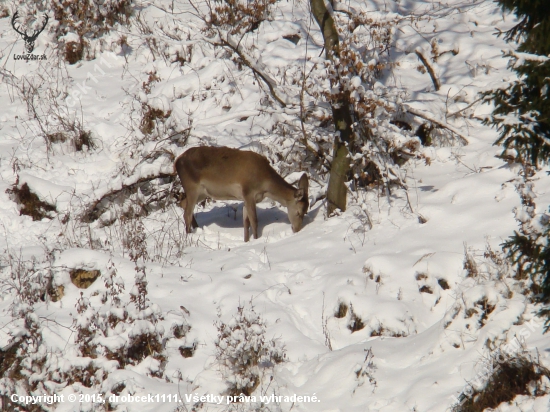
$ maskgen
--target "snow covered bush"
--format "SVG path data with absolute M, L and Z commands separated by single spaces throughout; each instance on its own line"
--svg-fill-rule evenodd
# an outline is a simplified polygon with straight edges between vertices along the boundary
M 270 373 L 275 365 L 285 361 L 286 356 L 284 347 L 274 338 L 267 340 L 265 336 L 266 330 L 266 324 L 255 310 L 251 302 L 250 306 L 238 305 L 237 314 L 228 324 L 220 320 L 214 324 L 218 331 L 218 336 L 215 342 L 216 350 L 216 359 L 222 375 L 227 384 L 227 395 L 234 396 L 244 395 L 250 396 L 260 384 L 265 374 Z
M 406 96 L 405 91 L 396 87 L 386 87 L 380 81 L 392 64 L 389 53 L 393 43 L 393 36 L 399 19 L 381 14 L 376 19 L 361 11 L 350 18 L 343 18 L 338 27 L 342 38 L 339 49 L 339 54 L 331 61 L 325 61 L 331 89 L 320 91 L 325 99 L 333 105 L 343 101 L 349 102 L 352 110 L 352 125 L 353 137 L 348 148 L 352 161 L 351 167 L 352 179 L 357 185 L 383 184 L 387 186 L 391 183 L 404 184 L 400 166 L 409 159 L 423 157 L 418 151 L 421 141 L 411 133 L 412 126 L 400 127 L 396 124 L 405 124 L 406 112 L 403 106 Z
M 150 302 L 147 296 L 147 281 L 144 267 L 136 267 L 135 287 L 130 291 L 130 300 L 134 305 L 134 309 L 129 311 L 130 326 L 129 335 L 129 341 L 126 350 L 126 361 L 131 364 L 137 364 L 149 357 L 151 361 L 150 369 L 152 374 L 156 376 L 162 376 L 163 365 L 165 361 L 165 357 L 163 354 L 162 338 L 164 334 L 164 329 L 158 322 L 163 319 L 162 311 L 159 306 Z
M 516 190 L 521 197 L 522 207 L 513 209 L 520 228 L 502 244 L 506 256 L 516 272 L 514 277 L 525 285 L 525 292 L 534 302 L 543 304 L 540 314 L 546 318 L 545 329 L 547 332 L 550 326 L 550 213 L 537 213 L 536 209 L 534 187 L 534 178 L 535 172 L 532 167 L 525 165 L 520 174 L 515 180 Z
M 500 350 L 487 360 L 486 370 L 489 372 L 482 378 L 487 381 L 480 387 L 472 387 L 478 382 L 472 382 L 459 399 L 459 403 L 453 406 L 452 412 L 482 412 L 486 410 L 493 410 L 503 403 L 512 402 L 516 396 L 524 395 L 536 397 L 546 395 L 550 390 L 550 371 L 540 363 L 538 359 L 524 351 L 514 354 L 508 354 Z
M 163 142 L 163 146 L 158 149 L 168 148 L 171 143 L 182 147 L 192 126 L 192 121 L 190 116 L 186 125 L 182 123 L 172 116 L 172 102 L 165 96 L 157 94 L 151 94 L 156 85 L 162 86 L 162 79 L 153 70 L 147 73 L 147 78 L 142 83 L 140 91 L 132 95 L 132 101 L 129 108 L 132 112 L 129 128 L 134 133 L 141 133 L 141 136 L 136 136 L 132 137 L 132 146 L 134 146 L 134 150 L 141 148 L 148 142 Z
M 77 381 L 87 386 L 99 388 L 104 392 L 113 392 L 114 388 L 105 383 L 109 374 L 118 369 L 140 367 L 150 375 L 161 377 L 163 372 L 163 364 L 165 360 L 163 340 L 164 328 L 157 323 L 164 318 L 160 307 L 149 302 L 147 296 L 147 284 L 143 270 L 137 271 L 135 287 L 130 291 L 130 305 L 123 301 L 124 283 L 117 273 L 116 268 L 111 260 L 108 265 L 107 273 L 104 277 L 105 291 L 101 296 L 101 306 L 94 305 L 89 298 L 84 297 L 82 293 L 76 304 L 77 313 L 74 318 L 73 325 L 76 331 L 75 342 L 78 353 L 79 364 L 86 366 L 78 369 L 72 368 L 68 375 L 70 380 Z
M 109 267 L 103 278 L 106 290 L 101 298 L 103 305 L 99 308 L 93 304 L 89 298 L 85 297 L 82 292 L 76 303 L 76 313 L 73 317 L 73 327 L 76 331 L 74 341 L 76 352 L 77 364 L 85 365 L 84 368 L 72 368 L 68 373 L 68 381 L 79 382 L 86 386 L 98 388 L 102 386 L 109 373 L 124 366 L 125 345 L 127 341 L 124 335 L 126 321 L 128 317 L 128 313 L 121 299 L 124 288 L 124 282 L 117 275 L 116 267 L 109 261 Z
M 57 30 L 57 37 L 64 49 L 64 55 L 67 62 L 73 64 L 85 58 L 90 59 L 96 58 L 92 43 L 110 30 L 117 24 L 128 24 L 133 11 L 133 0 L 104 0 L 100 1 L 84 0 L 52 0 L 52 6 L 55 18 L 59 23 Z
M 59 52 L 69 64 L 73 64 L 85 58 L 90 59 L 95 58 L 96 51 L 110 47 L 101 37 L 110 31 L 118 24 L 128 25 L 133 12 L 134 0 L 102 0 L 98 1 L 86 0 L 36 0 L 31 2 L 19 0 L 15 3 L 15 8 L 19 13 L 23 21 L 29 20 L 39 12 L 52 12 L 48 26 L 50 32 L 54 32 L 55 40 L 59 46 Z
M 53 217 L 48 213 L 52 212 L 56 212 L 55 206 L 41 200 L 35 193 L 31 191 L 27 183 L 23 183 L 20 188 L 17 181 L 12 187 L 6 190 L 6 193 L 10 194 L 14 201 L 19 204 L 19 209 L 20 215 L 26 215 L 32 217 L 33 220 L 42 220 L 43 218 L 47 218 L 51 219 Z
M 227 0 L 223 2 L 207 2 L 208 9 L 207 20 L 207 28 L 217 27 L 225 30 L 232 35 L 240 35 L 251 32 L 257 29 L 262 22 L 270 17 L 271 11 L 270 7 L 276 3 L 276 0 L 256 0 L 252 1 L 232 0 Z
M 528 303 L 523 300 L 515 306 L 511 303 L 525 292 L 526 286 L 521 280 L 515 279 L 514 273 L 505 256 L 501 251 L 492 249 L 488 243 L 485 250 L 477 250 L 465 247 L 463 265 L 463 280 L 454 288 L 455 302 L 445 314 L 443 318 L 443 328 L 448 332 L 447 339 L 441 346 L 467 349 L 476 341 L 471 338 L 473 333 L 487 327 L 493 317 L 498 315 L 510 306 L 516 308 L 511 312 L 518 325 L 525 321 L 522 317 L 522 313 Z M 485 345 L 492 350 L 500 343 L 499 338 L 488 338 Z M 434 287 L 433 293 L 442 294 Z M 439 301 L 439 296 L 435 303 L 435 306 Z
M 177 343 L 186 344 L 185 335 L 191 326 L 174 322 L 172 334 L 164 339 L 164 326 L 159 323 L 165 318 L 159 306 L 150 302 L 147 296 L 147 284 L 144 268 L 138 268 L 134 287 L 130 292 L 130 306 L 124 299 L 124 283 L 111 260 L 103 277 L 105 285 L 104 292 L 86 297 L 82 291 L 76 303 L 73 318 L 71 339 L 60 346 L 48 341 L 45 336 L 51 328 L 47 324 L 48 320 L 38 315 L 36 308 L 48 299 L 48 290 L 51 286 L 52 269 L 51 260 L 47 258 L 42 262 L 34 258 L 25 260 L 15 254 L 9 254 L 3 267 L 0 295 L 13 294 L 14 298 L 9 308 L 11 320 L 3 330 L 0 355 L 0 399 L 2 408 L 13 410 L 50 411 L 46 404 L 37 404 L 30 409 L 10 399 L 9 395 L 16 393 L 22 395 L 53 395 L 69 385 L 77 392 L 86 388 L 94 388 L 97 393 L 109 394 L 122 389 L 118 380 L 108 380 L 109 375 L 118 369 L 137 368 L 149 376 L 162 377 L 166 358 L 163 352 L 167 339 L 176 339 Z
M 44 65 L 38 70 L 24 74 L 19 82 L 14 82 L 13 85 L 21 102 L 26 106 L 28 118 L 22 118 L 22 123 L 25 127 L 25 132 L 21 137 L 22 142 L 27 146 L 38 146 L 37 137 L 42 138 L 45 145 L 47 154 L 54 152 L 85 152 L 97 148 L 97 141 L 85 124 L 84 117 L 79 107 L 72 107 L 69 103 L 74 101 L 73 97 L 69 95 L 71 80 L 66 69 L 66 64 L 60 56 L 54 53 Z
M 516 278 L 522 279 L 529 284 L 534 300 L 544 305 L 540 314 L 546 317 L 546 332 L 550 326 L 550 218 L 548 214 L 537 214 L 534 200 L 533 179 L 538 167 L 550 164 L 550 58 L 550 19 L 548 4 L 544 2 L 521 0 L 497 0 L 503 9 L 514 13 L 520 21 L 514 27 L 503 33 L 506 41 L 519 42 L 518 52 L 509 51 L 505 54 L 510 57 L 509 67 L 516 72 L 518 79 L 499 89 L 482 93 L 486 103 L 493 103 L 495 107 L 491 116 L 485 119 L 485 123 L 497 128 L 500 135 L 495 144 L 503 146 L 502 157 L 507 160 L 520 163 L 523 167 L 515 183 L 517 191 L 521 198 L 522 208 L 514 210 L 520 229 L 502 245 L 516 271 Z
M 11 322 L 6 323 L 3 329 L 0 356 L 0 397 L 2 410 L 20 410 L 17 402 L 13 402 L 9 396 L 14 393 L 25 395 L 52 394 L 52 388 L 44 386 L 47 379 L 47 359 L 51 354 L 44 340 L 42 321 L 35 311 L 35 305 L 43 300 L 47 299 L 47 288 L 51 281 L 51 267 L 48 261 L 40 262 L 33 256 L 27 260 L 21 254 L 8 252 L 3 256 L 2 274 L 0 286 L 0 296 L 12 295 L 13 300 L 9 308 L 9 315 Z M 33 411 L 44 410 L 38 406 L 33 406 Z

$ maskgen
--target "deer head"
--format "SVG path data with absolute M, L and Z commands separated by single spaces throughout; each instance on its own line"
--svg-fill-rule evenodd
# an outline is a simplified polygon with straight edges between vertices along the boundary
M 44 13 L 44 22 L 41 28 L 33 31 L 32 35 L 28 35 L 26 31 L 20 31 L 21 25 L 17 21 L 18 16 L 18 12 L 15 12 L 12 18 L 11 24 L 15 31 L 21 35 L 25 42 L 25 46 L 26 52 L 30 54 L 34 49 L 34 43 L 37 37 L 44 29 L 48 21 L 48 16 Z M 17 24 L 18 27 L 16 27 L 16 22 Z

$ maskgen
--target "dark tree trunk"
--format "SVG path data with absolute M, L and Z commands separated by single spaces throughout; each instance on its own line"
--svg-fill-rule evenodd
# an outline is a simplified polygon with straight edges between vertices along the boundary
M 345 211 L 346 207 L 347 188 L 345 184 L 350 168 L 350 163 L 348 147 L 354 137 L 351 130 L 352 120 L 348 95 L 344 94 L 341 100 L 336 102 L 332 102 L 331 105 L 336 134 L 334 143 L 333 156 L 327 193 L 327 215 L 330 215 L 336 208 Z M 326 55 L 326 59 L 332 60 L 339 55 L 339 38 L 333 18 L 327 9 L 323 0 L 310 0 L 311 10 L 314 17 L 318 24 L 323 35 Z

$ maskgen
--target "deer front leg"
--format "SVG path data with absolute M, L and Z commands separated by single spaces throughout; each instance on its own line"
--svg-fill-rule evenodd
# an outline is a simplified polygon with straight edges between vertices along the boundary
M 184 214 L 187 207 L 187 196 L 185 195 L 186 197 L 182 200 L 180 202 L 180 207 L 184 210 Z M 192 222 L 192 227 L 194 228 L 198 228 L 199 226 L 193 213 Z

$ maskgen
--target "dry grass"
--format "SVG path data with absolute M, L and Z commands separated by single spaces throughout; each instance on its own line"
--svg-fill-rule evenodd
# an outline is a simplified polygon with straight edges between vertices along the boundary
M 343 318 L 347 315 L 348 309 L 348 305 L 342 302 L 340 302 L 338 307 L 334 315 L 334 317 L 339 318 Z
M 437 281 L 440 286 L 443 290 L 447 290 L 450 289 L 450 286 L 447 280 L 443 278 L 438 278 Z
M 353 311 L 353 308 L 350 304 L 350 320 L 347 326 L 351 333 L 364 329 L 366 325 L 365 324 L 361 318 Z

